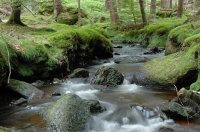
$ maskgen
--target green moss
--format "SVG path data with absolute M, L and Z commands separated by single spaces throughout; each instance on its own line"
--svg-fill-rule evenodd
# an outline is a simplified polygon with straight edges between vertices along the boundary
M 200 74 L 198 74 L 198 78 L 196 82 L 192 84 L 191 83 L 190 90 L 199 91 L 200 91 Z
M 200 32 L 200 25 L 199 21 L 193 21 L 195 22 L 185 24 L 180 26 L 176 28 L 171 31 L 170 30 L 169 39 L 170 39 L 176 40 L 177 42 L 175 43 L 183 44 L 185 39 L 192 36 L 196 34 L 199 34 Z
M 145 64 L 144 68 L 146 72 L 150 77 L 153 80 L 162 84 L 174 84 L 177 80 L 180 77 L 184 75 L 189 71 L 192 70 L 197 69 L 197 64 L 195 58 L 194 60 L 194 56 L 195 52 L 200 48 L 199 44 L 188 49 L 186 49 L 183 51 L 178 52 L 161 58 L 151 60 Z

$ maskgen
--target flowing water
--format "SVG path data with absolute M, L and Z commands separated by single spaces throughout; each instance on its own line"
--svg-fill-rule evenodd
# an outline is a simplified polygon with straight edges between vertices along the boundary
M 155 132 L 162 128 L 175 128 L 176 131 L 187 131 L 188 126 L 182 125 L 182 126 L 176 123 L 172 120 L 167 118 L 160 110 L 159 106 L 163 103 L 176 96 L 176 93 L 173 91 L 167 91 L 153 88 L 148 88 L 134 84 L 129 83 L 134 72 L 140 70 L 143 63 L 127 64 L 115 64 L 113 60 L 115 58 L 127 56 L 142 56 L 144 49 L 138 46 L 132 47 L 124 44 L 123 48 L 115 48 L 115 52 L 121 54 L 111 59 L 105 60 L 99 60 L 97 64 L 86 68 L 90 71 L 90 78 L 78 78 L 62 81 L 64 82 L 42 88 L 45 92 L 45 98 L 34 104 L 31 104 L 25 107 L 18 107 L 14 106 L 2 107 L 0 110 L 0 126 L 14 127 L 26 132 L 39 132 L 45 131 L 45 124 L 41 118 L 37 113 L 42 109 L 47 106 L 52 102 L 60 98 L 50 96 L 54 93 L 61 93 L 62 95 L 66 93 L 74 93 L 84 99 L 92 99 L 99 100 L 102 105 L 107 109 L 105 112 L 91 116 L 86 125 L 85 132 L 100 132 L 98 131 L 107 132 Z M 125 77 L 123 84 L 114 89 L 102 90 L 102 86 L 98 86 L 90 85 L 90 80 L 97 68 L 102 66 L 113 67 L 119 70 Z M 189 130 L 193 132 L 198 131 L 198 123 L 193 125 Z M 162 53 L 155 55 L 149 55 L 145 57 L 152 58 L 159 57 L 164 55 Z

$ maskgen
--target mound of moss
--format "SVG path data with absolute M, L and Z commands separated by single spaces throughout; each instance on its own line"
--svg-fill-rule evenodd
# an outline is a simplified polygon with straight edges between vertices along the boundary
M 199 47 L 199 45 L 193 47 L 192 48 L 186 49 L 183 51 L 178 52 L 161 58 L 154 59 L 146 63 L 144 67 L 145 71 L 149 76 L 151 79 L 152 80 L 161 84 L 176 84 L 180 86 L 178 87 L 188 86 L 193 82 L 196 80 L 197 76 L 197 70 L 196 72 L 198 62 L 195 60 L 194 56 L 196 51 Z
M 51 78 L 61 76 L 62 74 L 66 74 L 71 70 L 79 66 L 84 66 L 89 63 L 92 59 L 101 58 L 99 59 L 111 57 L 113 52 L 112 45 L 103 31 L 99 31 L 90 27 L 84 27 L 80 28 L 76 27 L 72 27 L 62 24 L 58 24 L 50 25 L 51 29 L 42 28 L 40 29 L 36 29 L 27 27 L 9 26 L 2 24 L 0 26 L 4 31 L 0 37 L 0 67 L 1 79 L 4 80 L 8 77 L 8 70 L 9 62 L 11 63 L 12 73 L 12 78 L 17 78 L 23 80 L 33 80 Z M 0 79 L 0 83 L 2 82 Z
M 89 61 L 93 59 L 98 58 L 102 59 L 112 57 L 112 51 L 113 53 L 112 45 L 105 35 L 98 31 L 94 29 L 87 27 L 77 28 L 73 27 L 75 28 L 71 28 L 60 30 L 55 33 L 50 34 L 48 38 L 49 41 L 51 45 L 55 46 L 64 50 L 63 53 L 67 56 L 70 63 L 71 64 L 73 64 L 70 67 L 74 65 L 75 66 L 87 64 L 88 62 Z
M 63 10 L 59 15 L 56 20 L 57 22 L 62 24 L 73 25 L 77 23 L 78 21 L 78 12 L 77 8 L 66 7 L 68 8 L 64 9 Z M 87 17 L 86 13 L 82 10 L 81 11 L 81 18 L 85 18 Z
M 114 36 L 113 41 L 119 41 L 120 39 L 124 41 L 124 42 L 141 43 L 145 44 L 149 47 L 153 47 L 157 46 L 163 48 L 164 48 L 167 41 L 168 35 L 170 31 L 171 30 L 176 27 L 182 24 L 183 24 L 186 19 L 186 17 L 181 18 L 171 17 L 173 18 L 169 18 L 159 19 L 154 22 L 149 24 L 142 28 L 137 29 L 136 27 L 134 30 L 130 30 L 128 32 L 124 32 L 121 34 L 115 35 L 115 38 Z
M 193 41 L 194 37 L 198 38 L 198 34 L 200 33 L 200 27 L 199 29 L 200 25 L 199 20 L 197 21 L 193 21 L 177 27 L 175 29 L 171 30 L 168 37 L 168 41 L 166 47 L 166 55 L 169 54 L 174 53 L 178 51 L 184 46 L 188 46 L 187 44 L 188 42 L 186 41 L 191 41 L 191 38 Z

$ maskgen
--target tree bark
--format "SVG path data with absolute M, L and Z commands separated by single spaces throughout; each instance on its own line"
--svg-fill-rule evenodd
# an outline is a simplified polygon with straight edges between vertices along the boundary
M 195 2 L 195 6 L 196 8 L 200 7 L 200 0 L 196 0 Z
M 12 11 L 10 17 L 7 23 L 8 24 L 13 24 L 24 25 L 21 21 L 21 17 L 20 19 L 21 13 L 21 1 L 17 0 L 13 0 L 11 1 L 11 5 Z
M 82 24 L 81 23 L 81 18 L 82 20 L 81 13 L 81 5 L 80 0 L 77 0 L 78 6 L 78 25 Z
M 178 0 L 178 6 L 177 17 L 182 17 L 183 13 L 183 10 L 184 0 Z
M 146 13 L 145 15 L 144 4 L 144 0 L 139 0 L 140 8 L 141 13 L 142 17 L 142 20 L 144 25 L 147 24 Z
M 116 0 L 108 0 L 109 9 L 110 13 L 111 23 L 113 24 L 117 24 L 119 19 L 118 12 L 117 11 Z
M 170 0 L 161 0 L 161 9 L 169 9 L 170 7 Z
M 172 0 L 170 0 L 170 9 L 174 8 L 173 7 L 173 3 Z
M 151 14 L 154 19 L 156 18 L 156 0 L 151 0 L 151 6 L 150 10 Z
M 62 11 L 62 4 L 61 0 L 54 0 L 54 17 L 56 20 L 58 16 Z

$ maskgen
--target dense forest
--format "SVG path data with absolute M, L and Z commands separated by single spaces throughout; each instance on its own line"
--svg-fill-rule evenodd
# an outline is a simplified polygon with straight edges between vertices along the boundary
M 0 132 L 73 132 L 77 131 L 90 132 L 182 132 L 200 132 L 200 60 L 199 56 L 200 48 L 200 0 L 8 0 L 0 0 Z

